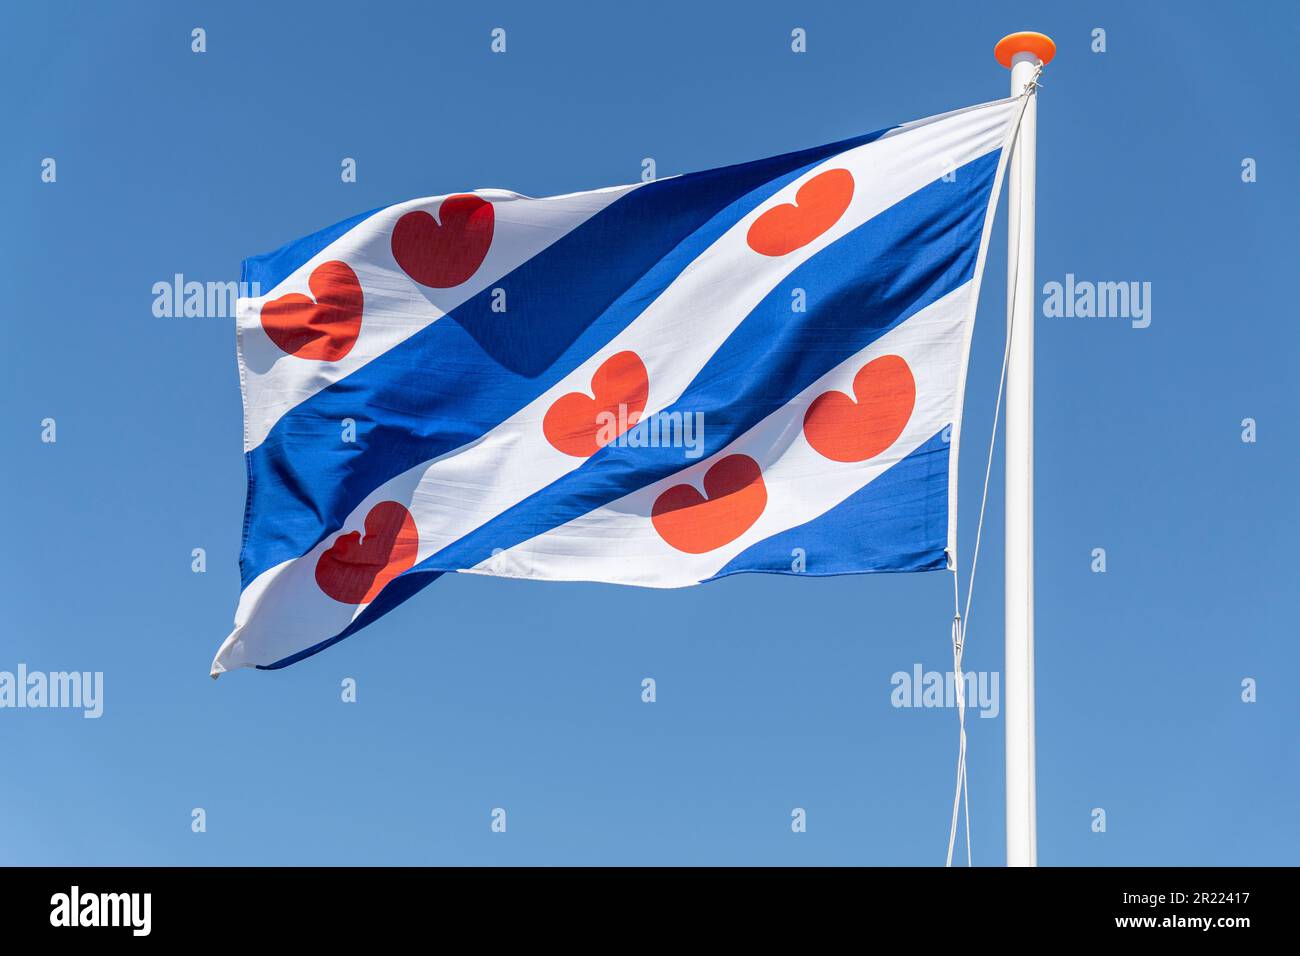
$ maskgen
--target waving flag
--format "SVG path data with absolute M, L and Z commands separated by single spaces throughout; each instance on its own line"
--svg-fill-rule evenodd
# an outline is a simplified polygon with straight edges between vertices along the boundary
M 967 356 L 991 214 L 1019 101 L 1012 98 L 771 159 L 635 185 L 540 199 L 494 189 L 416 200 L 376 210 L 245 262 L 242 278 L 263 294 L 238 301 L 238 345 L 249 481 L 235 628 L 216 654 L 212 675 L 240 666 L 283 667 L 351 635 L 447 571 L 676 588 L 748 570 L 816 575 L 943 569 L 955 528 L 955 460 Z

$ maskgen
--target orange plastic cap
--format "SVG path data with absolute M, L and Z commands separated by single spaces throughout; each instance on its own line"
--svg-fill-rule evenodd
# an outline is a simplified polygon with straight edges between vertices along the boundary
M 1015 55 L 1022 52 L 1028 52 L 1037 57 L 1043 65 L 1050 63 L 1056 52 L 1055 42 L 1046 35 L 1035 32 L 1017 32 L 1004 37 L 995 45 L 995 56 L 999 63 L 1005 67 L 1010 68 Z

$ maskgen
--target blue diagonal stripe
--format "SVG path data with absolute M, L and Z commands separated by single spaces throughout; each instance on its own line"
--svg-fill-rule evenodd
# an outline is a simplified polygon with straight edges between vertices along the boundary
M 257 282 L 260 287 L 260 294 L 268 294 L 291 274 L 332 243 L 372 216 L 386 207 L 381 206 L 337 223 L 310 235 L 290 242 L 272 252 L 244 259 L 240 280 L 247 283 Z

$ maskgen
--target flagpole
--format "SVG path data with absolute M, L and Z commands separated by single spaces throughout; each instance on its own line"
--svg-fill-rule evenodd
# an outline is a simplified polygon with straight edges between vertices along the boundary
M 1033 367 L 1035 295 L 1034 268 L 1036 156 L 1036 95 L 1031 95 L 1025 106 L 1009 167 L 1008 192 L 1008 334 L 1010 338 L 1006 383 L 1005 484 L 1005 658 L 1004 691 L 1007 866 L 1037 866 L 1035 743 L 1033 538 Z M 1019 96 L 1032 82 L 1040 65 L 1050 62 L 1056 50 L 1053 41 L 1040 33 L 1022 32 L 1004 37 L 995 47 L 995 57 L 1010 70 L 1011 96 Z

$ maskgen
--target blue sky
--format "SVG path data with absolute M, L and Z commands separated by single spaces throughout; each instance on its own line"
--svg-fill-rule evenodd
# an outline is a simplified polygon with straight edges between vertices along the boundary
M 1037 335 L 1037 600 L 1039 851 L 1041 864 L 1296 864 L 1300 845 L 1293 544 L 1297 535 L 1295 373 L 1300 350 L 1288 288 L 1296 259 L 1295 11 L 1276 4 L 1239 12 L 1193 3 L 1039 5 L 762 3 L 611 8 L 598 16 L 561 4 L 20 4 L 1 35 L 0 78 L 10 94 L 0 172 L 7 293 L 3 488 L 8 508 L 0 669 L 104 671 L 104 717 L 57 710 L 0 710 L 0 864 L 933 864 L 944 857 L 956 740 L 954 711 L 891 707 L 892 673 L 950 666 L 951 579 L 943 573 L 806 580 L 743 575 L 681 592 L 446 576 L 364 633 L 285 671 L 206 677 L 235 609 L 244 473 L 232 319 L 154 317 L 151 287 L 179 272 L 198 281 L 237 279 L 240 260 L 382 203 L 490 185 L 538 196 L 636 180 L 648 155 L 664 175 L 772 155 L 1006 95 L 991 46 L 1012 29 L 1042 29 L 1059 44 L 1039 106 L 1038 286 L 1065 279 L 1151 282 L 1151 320 L 1039 317 Z M 998 221 L 976 330 L 962 459 L 961 541 L 969 555 L 1002 343 L 1006 238 Z M 975 862 L 1002 863 L 1002 719 L 970 719 Z M 966 666 L 1001 672 L 1001 471 L 996 469 Z M 507 54 L 489 53 L 491 28 L 507 29 Z M 341 158 L 357 159 L 358 182 L 340 183 Z M 807 29 L 808 53 L 790 52 L 792 28 Z M 344 677 L 358 681 L 358 703 L 339 701 Z M 192 28 L 206 29 L 208 53 L 191 53 Z M 807 833 L 791 833 L 792 808 L 807 810 Z M 507 809 L 507 833 L 490 832 L 494 807 Z M 641 702 L 642 678 L 657 680 L 658 702 Z M 44 418 L 57 419 L 57 444 L 40 441 Z M 207 573 L 190 572 L 194 547 L 208 552 Z M 43 158 L 57 159 L 57 183 L 41 182 Z M 1107 573 L 1089 571 L 1096 547 L 1107 549 Z M 1258 161 L 1258 182 L 1242 183 L 1244 157 Z M 206 810 L 207 832 L 191 832 L 191 809 Z M 1258 680 L 1258 702 L 1241 702 L 1246 677 Z M 1258 421 L 1258 441 L 1240 440 L 1245 417 Z M 1095 27 L 1106 29 L 1106 53 L 1090 52 Z M 1090 829 L 1096 807 L 1107 811 L 1106 833 Z

